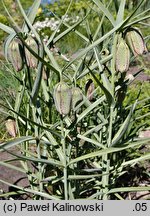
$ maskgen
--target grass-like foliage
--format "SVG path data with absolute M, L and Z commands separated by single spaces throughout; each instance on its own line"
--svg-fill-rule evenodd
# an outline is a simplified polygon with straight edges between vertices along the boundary
M 64 20 L 70 10 L 73 1 L 70 2 L 62 19 L 58 17 L 56 11 L 53 15 L 60 23 L 45 42 L 42 37 L 33 26 L 41 0 L 35 0 L 30 10 L 26 13 L 19 0 L 16 0 L 24 21 L 22 27 L 16 23 L 3 2 L 3 6 L 7 14 L 11 27 L 0 23 L 0 28 L 8 34 L 4 44 L 5 59 L 10 63 L 9 70 L 16 81 L 16 90 L 15 102 L 10 103 L 8 99 L 0 105 L 3 111 L 8 111 L 9 115 L 6 121 L 7 130 L 14 138 L 7 140 L 0 145 L 0 152 L 6 151 L 11 154 L 19 161 L 20 167 L 11 164 L 11 160 L 0 161 L 0 165 L 25 173 L 29 182 L 28 187 L 23 187 L 1 179 L 0 181 L 15 189 L 11 196 L 21 193 L 29 193 L 33 199 L 82 199 L 123 199 L 123 192 L 150 190 L 150 187 L 136 187 L 132 185 L 118 186 L 119 179 L 128 171 L 128 167 L 133 167 L 140 162 L 150 159 L 150 153 L 144 153 L 140 151 L 141 147 L 150 143 L 148 139 L 141 139 L 138 135 L 139 130 L 143 125 L 136 125 L 139 115 L 139 109 L 149 102 L 150 97 L 139 100 L 140 89 L 135 89 L 138 97 L 125 103 L 128 92 L 128 87 L 143 69 L 139 70 L 130 80 L 126 75 L 128 69 L 131 62 L 147 51 L 146 44 L 150 35 L 145 42 L 139 28 L 141 23 L 146 25 L 147 21 L 150 17 L 148 9 L 143 10 L 143 1 L 140 1 L 128 16 L 125 14 L 126 0 L 118 1 L 107 1 L 93 0 L 88 3 L 86 9 L 77 22 L 71 25 Z M 60 45 L 65 46 L 65 41 L 70 35 L 70 41 L 76 38 L 81 46 L 78 52 L 72 56 L 71 46 L 67 48 L 68 53 L 62 54 Z M 96 25 L 91 23 L 91 17 L 95 17 Z M 16 153 L 10 151 L 12 147 L 16 147 Z M 1 197 L 10 196 L 4 192 Z M 146 112 L 140 118 L 150 114 Z

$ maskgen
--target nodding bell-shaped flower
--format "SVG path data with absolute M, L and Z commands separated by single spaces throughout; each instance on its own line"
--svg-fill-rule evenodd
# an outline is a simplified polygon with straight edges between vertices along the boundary
M 5 122 L 5 123 L 6 128 L 7 132 L 11 135 L 9 136 L 16 137 L 17 132 L 16 128 L 16 124 L 15 120 L 11 118 L 7 118 Z
M 28 67 L 32 68 L 36 68 L 38 64 L 38 60 L 25 46 L 25 55 Z M 37 54 L 39 54 L 39 47 L 37 42 L 32 36 L 28 36 L 26 40 L 25 41 L 28 46 Z
M 83 98 L 82 93 L 80 89 L 81 88 L 75 87 L 73 88 L 72 89 L 72 108 L 74 112 L 76 107 L 80 102 L 81 102 Z
M 23 68 L 23 48 L 22 43 L 19 39 L 15 37 L 15 38 L 12 39 L 8 47 L 8 59 L 12 64 L 14 68 L 17 72 L 22 70 Z
M 141 33 L 138 29 L 132 29 L 128 31 L 127 32 L 125 36 L 125 40 L 126 38 L 127 43 L 129 46 L 135 57 L 139 55 L 141 55 L 147 52 L 147 48 L 146 47 L 145 42 Z
M 54 94 L 53 94 L 55 105 L 57 110 L 61 115 L 65 115 L 69 114 L 71 107 L 71 103 L 72 95 L 70 87 L 64 82 L 62 81 L 57 84 L 56 85 L 54 88 Z
M 130 53 L 129 48 L 124 39 L 122 38 L 120 38 L 117 45 L 116 53 L 116 57 L 115 61 L 116 71 L 118 72 L 122 72 L 120 73 L 126 72 L 129 68 Z

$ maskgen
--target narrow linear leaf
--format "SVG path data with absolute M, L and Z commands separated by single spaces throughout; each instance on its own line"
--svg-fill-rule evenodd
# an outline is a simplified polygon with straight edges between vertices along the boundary
M 19 190 L 16 192 L 10 192 L 2 193 L 0 194 L 0 198 L 1 198 L 8 197 L 6 198 L 10 197 L 21 194 L 25 194 L 25 192 L 20 190 L 19 192 Z
M 14 110 L 17 112 L 19 112 L 23 99 L 23 98 L 25 91 L 25 86 L 21 84 L 20 84 L 17 95 L 16 94 L 15 106 Z M 22 79 L 23 81 L 25 77 L 23 77 Z
M 81 33 L 75 29 L 73 31 L 81 38 L 86 42 L 89 42 L 89 39 Z M 67 28 L 71 28 L 71 26 L 63 20 L 62 21 L 63 25 L 67 27 Z M 55 17 L 60 21 L 62 20 L 55 14 Z
M 6 181 L 4 181 L 0 179 L 0 182 L 4 184 L 8 184 L 7 185 L 17 189 L 20 191 L 20 190 L 26 192 L 38 195 L 42 197 L 44 197 L 51 200 L 60 200 L 61 197 L 53 195 L 50 195 L 46 193 L 42 192 L 41 192 L 27 188 L 15 185 L 10 183 Z
M 38 67 L 37 75 L 35 80 L 31 94 L 31 98 L 34 105 L 36 104 L 39 91 L 41 84 L 42 77 L 43 67 L 43 63 L 41 62 L 39 62 Z M 40 57 L 43 58 L 44 56 L 44 52 L 43 47 L 41 47 L 40 52 Z
M 150 145 L 150 143 L 147 142 L 149 142 L 150 140 L 150 138 L 146 139 L 144 139 L 132 142 L 129 144 L 124 143 L 123 146 L 119 147 L 112 147 L 98 151 L 87 154 L 76 158 L 71 160 L 68 164 L 69 165 L 74 164 L 72 163 L 77 163 L 77 162 L 91 158 L 98 156 L 99 156 L 99 157 L 103 155 L 112 153 L 125 150 L 126 149 L 132 148 L 139 145 L 143 145 L 143 144 L 148 143 L 148 146 L 149 145 Z
M 100 56 L 100 55 L 97 48 L 94 48 L 94 50 L 95 54 L 99 69 L 99 72 L 102 72 L 100 73 L 101 77 L 104 87 L 109 91 L 110 95 L 112 91 L 111 84 L 108 79 L 107 76 L 106 76 L 104 71 L 103 71 L 100 59 L 101 59 Z
M 150 190 L 150 186 L 146 186 L 144 187 L 141 186 L 137 187 L 128 187 L 116 188 L 109 190 L 107 194 L 110 194 L 118 192 L 130 192 L 145 191 L 149 191 Z
M 146 154 L 134 159 L 127 161 L 123 162 L 122 166 L 126 166 L 134 163 L 138 163 L 144 160 L 145 161 L 146 160 L 150 160 L 150 153 L 146 153 Z
M 90 129 L 83 134 L 83 136 L 86 136 L 94 132 L 98 133 L 98 131 L 102 129 L 103 125 L 104 124 L 100 124 L 96 126 L 95 125 Z
M 17 166 L 15 166 L 11 164 L 6 161 L 0 161 L 0 166 L 4 166 L 10 169 L 12 169 L 22 173 L 25 173 L 26 175 L 27 171 L 26 170 L 21 168 Z M 30 177 L 31 176 L 35 178 L 37 178 L 37 175 L 33 173 L 30 173 Z
M 38 11 L 39 5 L 40 7 L 41 0 L 35 0 L 33 4 L 30 8 L 28 13 L 27 16 L 31 23 L 32 25 L 34 21 L 37 13 Z M 24 23 L 22 28 L 23 30 L 23 32 L 28 32 L 29 31 L 28 27 L 26 23 Z
M 112 15 L 108 9 L 108 8 L 105 7 L 101 1 L 97 0 L 92 0 L 97 6 L 105 15 L 109 20 L 112 24 L 114 27 L 115 25 L 115 21 Z
M 26 173 L 26 170 L 23 169 L 17 166 L 15 166 L 11 164 L 7 163 L 7 161 L 0 161 L 0 166 L 4 166 L 11 169 L 15 170 L 22 173 Z
M 29 136 L 25 136 L 17 138 L 16 138 L 12 140 L 8 141 L 3 144 L 0 145 L 0 151 L 4 151 L 2 150 L 7 149 L 9 148 L 17 145 L 30 140 L 35 140 L 35 137 Z
M 0 29 L 1 29 L 7 33 L 10 34 L 15 33 L 15 31 L 13 30 L 14 29 L 4 24 L 0 23 Z
M 121 0 L 120 3 L 119 9 L 117 15 L 116 21 L 116 25 L 121 22 L 123 21 L 124 16 L 124 12 L 126 0 Z
M 29 157 L 13 153 L 9 151 L 4 148 L 4 150 L 5 150 L 10 154 L 16 157 L 22 159 L 20 160 L 30 161 L 38 163 L 46 164 L 50 164 L 54 166 L 64 167 L 63 166 L 63 165 L 60 161 L 53 159 L 47 159 L 49 160 L 39 158 L 31 157 Z
M 126 28 L 130 26 L 132 26 L 144 20 L 146 20 L 150 18 L 150 15 L 149 15 L 142 17 L 133 21 L 126 24 L 125 27 Z
M 12 40 L 16 35 L 16 33 L 14 32 L 12 33 L 5 39 L 4 46 L 4 53 L 6 61 L 8 61 L 8 53 L 9 55 L 8 50 L 9 46 Z
M 51 61 L 54 68 L 60 73 L 61 73 L 61 70 L 54 56 L 53 55 L 53 54 L 48 47 L 44 44 L 44 49 L 46 53 Z
M 140 2 L 135 9 L 131 14 L 130 16 L 126 18 L 122 26 L 121 25 L 122 29 L 130 20 L 135 14 L 142 4 L 143 2 L 143 0 L 140 1 Z
M 17 2 L 22 15 L 24 18 L 24 19 L 28 26 L 31 30 L 40 44 L 41 44 L 41 40 L 40 37 L 32 25 L 25 12 L 19 0 L 16 0 Z
M 70 180 L 79 180 L 90 179 L 95 178 L 93 180 L 94 182 L 96 177 L 97 178 L 102 176 L 105 174 L 93 174 L 91 175 L 69 175 L 68 178 Z
M 63 22 L 63 21 L 68 13 L 69 10 L 72 4 L 73 0 L 70 0 L 70 2 L 68 6 L 66 11 L 65 12 L 64 16 L 61 20 L 60 18 L 60 23 L 59 24 L 55 30 L 51 35 L 46 44 L 47 46 L 52 42 L 56 35 Z M 53 15 L 55 16 L 55 12 Z
M 77 78 L 78 79 L 80 79 L 85 76 L 89 73 L 89 68 L 92 72 L 96 67 L 97 69 L 98 63 L 97 62 L 93 64 L 84 70 L 82 72 Z M 112 55 L 111 54 L 105 58 L 100 60 L 100 63 L 103 64 L 109 61 L 110 59 L 111 61 Z
M 7 13 L 9 21 L 10 21 L 11 25 L 12 25 L 15 32 L 19 32 L 22 30 L 20 28 L 11 15 L 8 10 L 4 2 L 4 0 L 2 0 L 2 4 L 6 13 Z
M 57 42 L 69 33 L 74 30 L 75 30 L 75 28 L 79 26 L 86 18 L 88 15 L 88 13 L 84 18 L 73 25 L 69 27 L 64 31 L 58 35 L 58 36 L 53 39 L 53 43 L 55 44 Z
M 65 163 L 65 157 L 61 147 L 60 147 L 58 143 L 51 133 L 47 131 L 46 130 L 46 134 L 48 138 L 51 143 L 55 148 L 55 150 L 60 160 L 64 165 Z
M 64 67 L 64 71 L 66 69 L 78 59 L 82 57 L 84 55 L 89 51 L 101 43 L 116 31 L 122 26 L 124 22 L 122 22 L 120 23 L 107 33 L 102 37 L 93 42 L 93 43 L 84 49 L 71 61 Z
M 85 117 L 97 106 L 101 103 L 102 103 L 105 98 L 105 96 L 102 96 L 102 97 L 98 99 L 84 110 L 78 117 L 77 120 L 77 124 L 79 122 Z
M 124 137 L 123 136 L 128 128 L 128 127 L 130 123 L 131 118 L 134 110 L 137 103 L 135 103 L 131 108 L 131 109 L 123 124 L 122 124 L 120 128 L 114 137 L 112 141 L 111 147 L 112 146 L 113 146 L 117 144 L 117 142 L 122 138 L 120 137 Z
M 111 90 L 110 87 L 108 87 L 108 83 L 106 79 L 104 78 L 106 78 L 104 74 L 102 77 L 103 77 L 103 81 L 108 88 L 106 88 L 103 84 L 100 83 L 100 82 L 91 70 L 89 68 L 89 71 L 93 77 L 94 79 L 97 83 L 104 93 L 107 99 L 109 105 L 110 104 L 114 103 L 114 100 L 111 94 Z
M 149 8 L 145 10 L 135 16 L 134 15 L 134 19 L 137 19 L 138 17 L 142 17 L 140 18 L 144 17 L 144 14 L 149 12 L 150 10 L 150 8 Z
M 104 23 L 105 14 L 104 13 L 97 28 L 93 37 L 93 41 L 95 41 L 95 40 L 98 36 L 101 29 Z M 111 0 L 110 0 L 107 6 L 107 8 L 110 6 L 111 2 Z
M 130 192 L 145 191 L 149 191 L 150 189 L 150 187 L 149 186 L 145 186 L 145 187 L 140 186 L 138 187 L 129 187 L 115 188 L 108 191 L 107 194 L 113 194 L 121 192 Z M 103 192 L 98 192 L 96 193 L 86 199 L 90 200 L 93 199 L 100 195 L 102 195 L 105 193 Z
M 93 144 L 101 148 L 105 149 L 106 147 L 102 144 L 98 142 L 95 140 L 89 138 L 79 134 L 78 133 L 77 137 L 83 140 Z

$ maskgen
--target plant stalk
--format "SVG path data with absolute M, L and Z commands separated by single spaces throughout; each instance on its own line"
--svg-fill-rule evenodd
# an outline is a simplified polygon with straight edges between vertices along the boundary
M 68 180 L 67 167 L 67 163 L 66 148 L 65 136 L 64 129 L 63 116 L 61 116 L 61 136 L 62 134 L 61 143 L 63 148 L 64 158 L 64 167 L 63 171 L 64 175 L 64 194 L 65 200 L 68 200 Z

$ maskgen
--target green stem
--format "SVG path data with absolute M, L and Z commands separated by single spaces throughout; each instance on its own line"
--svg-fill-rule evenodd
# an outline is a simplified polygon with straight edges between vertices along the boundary
M 109 177 L 110 164 L 110 160 L 108 158 L 108 154 L 105 154 L 102 158 L 103 166 L 104 172 L 103 170 L 102 183 L 103 189 L 102 191 L 104 194 L 102 197 L 103 200 L 108 200 L 108 196 L 107 193 L 108 191 Z
M 114 109 L 115 103 L 114 105 L 115 97 L 114 99 L 115 95 L 115 77 L 116 71 L 115 66 L 116 50 L 117 43 L 118 39 L 118 34 L 116 33 L 115 32 L 114 37 L 112 49 L 112 53 L 113 57 L 111 61 L 111 71 L 112 75 L 111 79 L 112 93 L 113 100 L 112 100 L 110 108 L 110 113 L 109 128 L 109 133 L 107 143 L 108 143 L 108 147 L 110 147 L 112 141 L 112 137 L 113 121 L 114 113 Z
M 115 65 L 116 53 L 116 49 L 119 35 L 120 34 L 116 33 L 115 32 L 114 37 L 112 48 L 112 55 L 113 57 L 111 61 L 111 71 L 112 75 L 111 79 L 112 89 L 112 94 L 114 97 L 115 89 L 115 78 L 116 70 Z
M 26 105 L 26 114 L 27 118 L 29 118 L 30 108 L 28 102 Z M 30 123 L 26 122 L 26 136 L 30 135 L 29 134 L 29 130 L 28 129 L 29 124 Z M 24 148 L 25 148 L 25 152 L 29 151 L 28 150 L 28 142 L 26 142 Z M 27 153 L 24 154 L 27 156 Z
M 64 131 L 63 116 L 61 116 L 61 136 L 62 134 L 61 143 L 63 148 L 64 158 L 65 163 L 64 164 L 64 170 L 63 168 L 64 176 L 64 192 L 65 200 L 68 200 L 68 180 L 67 167 L 67 163 L 66 148 L 65 135 Z
M 111 106 L 110 109 L 110 113 L 109 126 L 109 133 L 107 143 L 109 148 L 111 145 L 112 139 L 112 135 L 113 121 L 113 116 L 114 110 L 114 106 Z
M 42 181 L 43 177 L 43 167 L 45 166 L 40 163 L 38 163 L 38 178 L 40 183 L 39 184 L 39 188 L 40 192 L 43 192 L 43 185 Z M 35 133 L 35 137 L 38 139 L 36 140 L 37 152 L 38 158 L 41 159 L 41 150 L 40 141 L 38 140 L 39 138 L 39 130 L 38 126 L 35 125 L 34 127 Z M 39 123 L 39 124 L 41 123 L 40 118 L 40 113 L 37 117 L 38 109 L 36 107 L 32 106 L 32 112 L 34 121 Z
M 113 121 L 114 115 L 114 109 L 115 103 L 114 105 L 115 97 L 115 73 L 116 75 L 115 65 L 116 47 L 117 46 L 118 34 L 116 33 L 115 32 L 114 37 L 112 49 L 112 53 L 113 57 L 111 61 L 111 71 L 112 75 L 111 80 L 111 84 L 112 92 L 111 92 L 113 99 L 110 106 L 110 117 L 109 121 L 108 132 L 107 147 L 109 148 L 111 146 L 112 140 Z M 103 172 L 102 183 L 104 195 L 103 196 L 103 200 L 107 200 L 108 198 L 107 191 L 108 193 L 109 177 L 110 165 L 110 161 L 108 155 L 109 154 L 105 154 L 102 158 L 103 166 L 104 171 Z M 106 174 L 107 173 L 109 174 Z
M 42 181 L 43 177 L 43 167 L 41 163 L 38 163 L 39 175 L 39 179 L 40 183 L 39 184 L 39 188 L 40 192 L 43 192 L 43 185 Z M 41 151 L 40 142 L 41 141 L 37 140 L 37 150 L 38 158 L 41 159 Z

